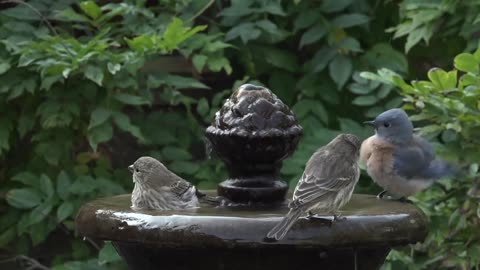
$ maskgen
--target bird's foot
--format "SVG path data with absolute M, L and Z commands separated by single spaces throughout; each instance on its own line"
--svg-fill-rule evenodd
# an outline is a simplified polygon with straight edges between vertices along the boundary
M 388 191 L 384 190 L 378 194 L 377 197 L 378 199 L 382 199 L 387 192 Z
M 333 222 L 345 221 L 347 218 L 343 216 L 342 217 L 339 213 L 339 215 L 333 215 Z
M 327 224 L 330 228 L 332 224 L 332 220 L 325 218 L 317 216 L 313 213 L 310 210 L 306 218 L 311 221 L 313 221 L 320 222 L 326 224 Z

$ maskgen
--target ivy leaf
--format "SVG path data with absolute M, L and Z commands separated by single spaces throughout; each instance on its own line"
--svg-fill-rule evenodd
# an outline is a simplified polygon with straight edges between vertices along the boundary
M 93 128 L 102 124 L 108 120 L 112 114 L 110 110 L 100 107 L 98 108 L 96 108 L 92 113 L 90 118 L 90 122 L 88 128 L 89 129 Z
M 352 73 L 353 67 L 352 63 L 350 59 L 342 55 L 337 55 L 329 65 L 329 72 L 330 76 L 336 84 L 338 89 L 342 89 L 345 84 L 350 77 Z
M 7 202 L 12 206 L 16 208 L 23 209 L 29 209 L 34 207 L 40 204 L 41 202 L 41 196 L 39 192 L 34 189 L 30 188 L 25 188 L 21 189 L 13 189 L 8 192 L 6 198 Z
M 104 77 L 104 74 L 102 69 L 96 66 L 88 65 L 85 70 L 85 74 L 84 74 L 86 78 L 96 83 L 97 85 L 102 86 L 102 82 Z
M 112 138 L 113 134 L 113 129 L 111 123 L 107 122 L 104 122 L 104 123 L 100 125 L 88 130 L 88 132 L 87 137 L 90 145 L 93 150 L 96 151 L 97 149 L 98 144 L 104 142 L 108 141 Z

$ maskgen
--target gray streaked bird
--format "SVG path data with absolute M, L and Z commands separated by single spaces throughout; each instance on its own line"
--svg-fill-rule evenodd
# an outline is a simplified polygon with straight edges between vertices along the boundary
M 456 175 L 458 171 L 444 161 L 437 159 L 432 147 L 425 139 L 413 134 L 413 125 L 409 119 L 407 114 L 401 109 L 392 109 L 378 115 L 375 120 L 364 122 L 374 127 L 376 134 L 365 140 L 362 144 L 360 158 L 361 162 L 366 165 L 367 171 L 371 178 L 380 186 L 385 190 L 378 195 L 379 199 L 386 193 L 403 198 L 412 195 L 429 187 L 439 178 Z
M 145 156 L 138 159 L 131 165 L 127 168 L 133 173 L 133 181 L 135 184 L 131 199 L 133 209 L 178 210 L 176 209 L 186 209 L 199 207 L 199 194 L 195 186 L 175 174 L 169 170 L 159 161 L 151 157 Z
M 342 207 L 350 200 L 355 186 L 358 181 L 360 173 L 358 165 L 360 141 L 356 136 L 349 134 L 340 134 L 332 141 L 315 152 L 307 163 L 303 174 L 296 187 L 293 195 L 293 199 L 288 206 L 290 209 L 286 216 L 267 234 L 267 238 L 272 239 L 279 240 L 283 239 L 286 234 L 298 218 L 304 213 L 308 213 L 309 217 L 313 215 L 312 211 L 320 213 L 334 214 L 334 221 L 338 220 L 337 211 Z

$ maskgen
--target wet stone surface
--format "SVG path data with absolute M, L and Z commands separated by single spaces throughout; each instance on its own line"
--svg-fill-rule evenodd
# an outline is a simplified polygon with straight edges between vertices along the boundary
M 331 228 L 323 221 L 300 218 L 283 240 L 278 242 L 267 242 L 263 239 L 267 233 L 283 216 L 288 210 L 286 206 L 275 209 L 267 208 L 234 208 L 202 206 L 196 209 L 177 211 L 135 211 L 130 208 L 130 194 L 96 200 L 83 206 L 79 212 L 76 221 L 78 234 L 93 238 L 151 245 L 167 248 L 191 248 L 200 247 L 204 248 L 261 247 L 270 248 L 293 245 L 297 248 L 313 248 L 317 247 L 338 248 L 356 246 L 364 247 L 375 246 L 395 246 L 422 241 L 427 234 L 426 225 L 427 221 L 424 214 L 412 204 L 381 200 L 373 196 L 355 194 L 350 202 L 341 213 L 347 219 L 336 223 Z M 332 219 L 331 215 L 322 217 Z

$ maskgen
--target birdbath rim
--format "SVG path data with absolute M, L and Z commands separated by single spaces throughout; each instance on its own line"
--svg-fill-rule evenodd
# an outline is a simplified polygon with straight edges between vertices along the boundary
M 92 238 L 173 248 L 178 247 L 186 248 L 203 247 L 221 248 L 230 247 L 268 247 L 291 246 L 306 248 L 317 248 L 321 247 L 336 248 L 358 246 L 374 246 L 379 245 L 398 246 L 423 241 L 427 234 L 427 219 L 424 213 L 413 204 L 382 200 L 370 195 L 354 194 L 349 204 L 341 211 L 346 220 L 337 222 L 331 228 L 325 222 L 300 218 L 283 240 L 273 243 L 265 240 L 265 235 L 283 216 L 289 210 L 286 205 L 275 208 L 270 207 L 240 208 L 216 207 L 202 206 L 196 209 L 173 211 L 137 211 L 130 208 L 130 194 L 98 199 L 86 204 L 81 208 L 76 218 L 76 226 L 78 234 Z M 210 195 L 215 191 L 208 191 Z

